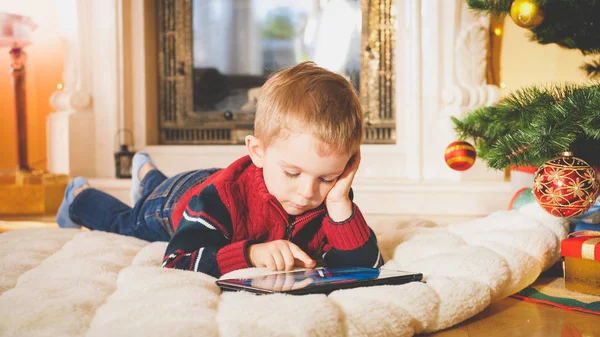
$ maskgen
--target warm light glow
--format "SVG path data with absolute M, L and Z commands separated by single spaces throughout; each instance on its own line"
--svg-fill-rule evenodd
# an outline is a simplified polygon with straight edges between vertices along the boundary
M 522 15 L 531 15 L 532 12 L 534 8 L 530 3 L 523 3 L 520 8 L 520 11 Z
M 503 83 L 500 83 L 500 88 L 505 88 L 506 87 L 505 83 L 501 82 Z
M 55 109 L 48 102 L 51 95 L 56 91 L 57 83 L 63 83 L 63 42 L 58 30 L 61 24 L 57 12 L 57 3 L 70 0 L 20 0 L 18 1 L 0 1 L 0 12 L 9 12 L 29 17 L 39 26 L 31 35 L 31 44 L 25 48 L 27 55 L 26 74 L 28 129 L 28 152 L 29 164 L 35 169 L 41 170 L 46 169 L 47 148 L 46 119 Z M 5 112 L 0 114 L 0 144 L 2 144 L 2 153 L 0 157 L 0 170 L 14 170 L 17 164 L 17 132 L 14 109 L 14 97 L 9 74 L 5 71 L 0 71 L 0 112 Z M 0 67 L 8 67 L 11 61 L 7 48 L 0 48 Z
M 59 83 L 58 85 L 57 83 L 57 88 L 58 90 L 62 90 L 63 88 L 63 84 Z
M 502 29 L 499 27 L 498 27 L 494 29 L 494 33 L 497 37 L 498 36 L 502 35 Z

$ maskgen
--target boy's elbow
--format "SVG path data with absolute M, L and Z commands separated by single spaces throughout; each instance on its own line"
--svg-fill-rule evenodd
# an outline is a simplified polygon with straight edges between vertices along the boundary
M 326 265 L 330 267 L 355 267 L 378 268 L 384 264 L 378 245 L 375 240 L 368 240 L 363 246 L 357 249 L 349 251 L 343 251 L 332 248 L 325 255 L 324 260 Z

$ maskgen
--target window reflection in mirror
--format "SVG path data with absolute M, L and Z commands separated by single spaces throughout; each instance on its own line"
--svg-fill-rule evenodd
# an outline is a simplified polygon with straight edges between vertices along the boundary
M 360 0 L 193 0 L 192 26 L 194 112 L 223 111 L 254 113 L 254 104 L 260 87 L 272 72 L 301 62 L 310 60 L 326 68 L 343 74 L 359 88 L 360 67 L 361 23 Z

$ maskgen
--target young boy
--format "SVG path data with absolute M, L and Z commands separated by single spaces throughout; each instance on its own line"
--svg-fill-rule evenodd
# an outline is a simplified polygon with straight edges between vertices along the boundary
M 351 184 L 359 166 L 363 123 L 363 115 L 360 103 L 351 83 L 341 76 L 307 62 L 278 72 L 264 84 L 257 104 L 254 135 L 245 138 L 248 155 L 239 159 L 226 168 L 186 172 L 167 179 L 144 152 L 134 155 L 132 194 L 133 209 L 104 193 L 89 187 L 86 180 L 79 177 L 69 184 L 56 219 L 61 227 L 75 227 L 82 225 L 92 229 L 129 235 L 150 241 L 169 241 L 162 267 L 199 271 L 216 277 L 234 270 L 256 266 L 276 271 L 291 270 L 294 266 L 312 268 L 316 264 L 314 257 L 322 258 L 328 267 L 360 266 L 377 268 L 383 264 L 374 233 L 367 225 L 359 209 L 352 201 Z

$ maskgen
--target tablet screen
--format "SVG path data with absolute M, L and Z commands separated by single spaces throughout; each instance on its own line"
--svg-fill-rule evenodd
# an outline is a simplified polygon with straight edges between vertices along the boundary
M 303 289 L 303 293 L 320 292 L 316 290 L 325 288 L 329 290 L 348 288 L 355 286 L 360 286 L 382 284 L 397 284 L 420 280 L 422 275 L 409 272 L 394 270 L 384 270 L 373 268 L 365 268 L 353 267 L 351 268 L 324 268 L 287 272 L 275 273 L 266 275 L 237 279 L 220 280 L 216 283 L 227 290 L 258 290 L 257 292 L 267 293 L 276 292 L 292 292 Z

